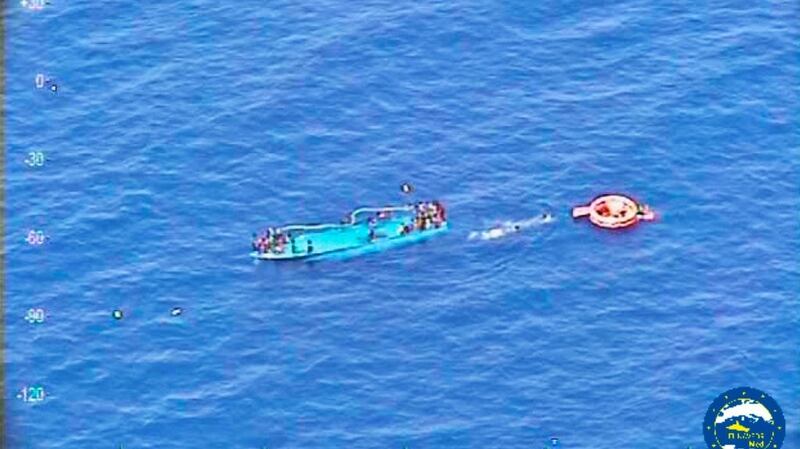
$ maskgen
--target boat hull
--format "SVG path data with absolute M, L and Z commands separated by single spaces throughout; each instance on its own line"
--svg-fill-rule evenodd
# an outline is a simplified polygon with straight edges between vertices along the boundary
M 407 217 L 403 217 L 379 221 L 371 226 L 366 223 L 344 226 L 320 232 L 297 235 L 293 237 L 294 244 L 288 244 L 283 252 L 251 252 L 250 256 L 256 259 L 277 261 L 286 260 L 311 260 L 348 258 L 371 253 L 378 252 L 423 241 L 444 233 L 448 231 L 449 227 L 447 222 L 441 224 L 438 228 L 434 227 L 424 230 L 414 230 L 408 234 L 402 231 L 403 227 L 411 224 L 412 220 Z M 370 238 L 370 229 L 374 232 L 374 238 Z

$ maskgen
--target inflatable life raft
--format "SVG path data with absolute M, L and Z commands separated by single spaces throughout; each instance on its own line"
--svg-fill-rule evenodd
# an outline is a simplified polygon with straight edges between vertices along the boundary
M 572 209 L 572 215 L 574 219 L 588 217 L 591 223 L 602 228 L 613 229 L 629 227 L 635 225 L 641 221 L 651 221 L 655 219 L 655 215 L 651 209 L 646 205 L 639 203 L 630 197 L 622 194 L 610 194 L 597 197 L 588 206 L 577 206 Z

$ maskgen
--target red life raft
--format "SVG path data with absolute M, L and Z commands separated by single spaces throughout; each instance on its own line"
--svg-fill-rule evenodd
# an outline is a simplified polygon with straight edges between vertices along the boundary
M 636 224 L 640 221 L 649 221 L 654 220 L 655 214 L 650 210 L 648 206 L 638 203 L 633 199 L 627 196 L 619 194 L 609 194 L 600 196 L 596 198 L 587 206 L 578 206 L 573 208 L 572 213 L 573 218 L 579 218 L 588 216 L 590 221 L 595 225 L 599 227 L 611 229 L 628 227 Z

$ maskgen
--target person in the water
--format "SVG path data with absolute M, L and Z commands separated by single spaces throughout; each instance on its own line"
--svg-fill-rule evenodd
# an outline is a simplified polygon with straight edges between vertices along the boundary
M 470 233 L 469 238 L 474 239 L 478 238 L 484 240 L 491 240 L 501 238 L 512 234 L 519 233 L 529 228 L 542 224 L 551 222 L 553 220 L 553 216 L 548 212 L 544 212 L 538 216 L 530 219 L 512 222 L 506 222 L 495 226 L 484 231 L 478 231 Z

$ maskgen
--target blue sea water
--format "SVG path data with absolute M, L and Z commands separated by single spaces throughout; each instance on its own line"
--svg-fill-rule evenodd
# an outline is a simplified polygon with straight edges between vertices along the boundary
M 52 0 L 41 12 L 6 4 L 6 360 L 7 438 L 14 449 L 187 448 L 541 448 L 557 435 L 563 448 L 703 448 L 702 419 L 717 394 L 741 385 L 767 391 L 782 407 L 787 421 L 786 449 L 800 448 L 800 189 L 799 6 L 795 1 L 431 1 L 120 1 Z M 403 203 L 399 185 L 408 180 L 418 189 L 413 199 L 438 198 L 448 205 L 452 231 L 426 243 L 349 260 L 312 263 L 254 263 L 248 256 L 250 234 L 269 224 L 334 221 L 356 206 Z M 657 210 L 658 220 L 625 232 L 605 232 L 569 218 L 570 208 L 608 190 L 631 193 Z M 504 239 L 468 241 L 467 234 L 506 220 L 526 219 L 551 210 L 557 220 Z M 14 395 L 24 385 L 44 386 L 47 396 L 41 403 L 22 403 Z M 50 240 L 38 248 L 23 241 L 29 229 L 42 229 Z M 47 74 L 59 87 L 57 94 L 34 86 L 35 73 Z M 37 325 L 22 320 L 28 308 L 44 307 L 47 321 Z M 22 162 L 30 151 L 45 151 L 46 165 L 33 169 Z M 111 319 L 113 309 L 124 310 L 123 320 Z

